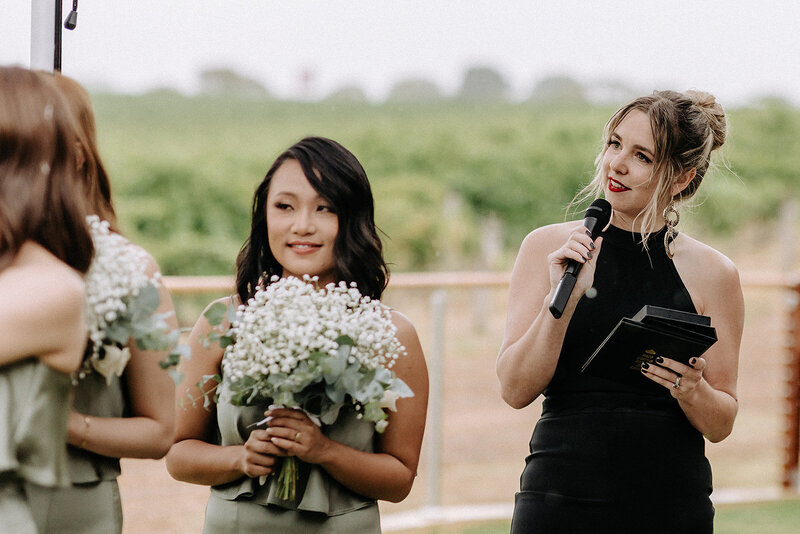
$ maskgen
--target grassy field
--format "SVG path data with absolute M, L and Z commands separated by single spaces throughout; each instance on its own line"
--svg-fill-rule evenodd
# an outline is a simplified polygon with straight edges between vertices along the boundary
M 301 103 L 184 97 L 166 92 L 138 96 L 95 95 L 101 151 L 110 174 L 123 231 L 154 254 L 166 274 L 226 274 L 231 272 L 235 255 L 246 235 L 252 192 L 278 153 L 307 134 L 336 138 L 356 154 L 368 172 L 376 200 L 376 221 L 385 233 L 386 256 L 396 270 L 508 268 L 525 233 L 538 226 L 564 220 L 566 205 L 593 174 L 594 159 L 602 145 L 601 128 L 614 109 L 587 105 L 578 107 L 514 104 L 481 105 L 453 102 L 425 105 Z M 730 110 L 730 133 L 719 169 L 708 175 L 698 195 L 699 209 L 684 210 L 682 227 L 727 237 L 735 229 L 774 220 L 782 201 L 795 195 L 797 171 L 800 166 L 800 110 L 767 104 L 757 108 Z M 499 253 L 487 260 L 484 249 L 489 219 L 500 222 Z

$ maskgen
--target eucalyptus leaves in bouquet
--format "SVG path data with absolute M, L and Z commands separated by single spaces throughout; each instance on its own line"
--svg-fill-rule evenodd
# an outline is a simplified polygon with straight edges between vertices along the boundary
M 205 313 L 211 325 L 219 325 L 227 312 L 231 325 L 228 331 L 213 338 L 224 347 L 220 389 L 226 401 L 239 406 L 278 406 L 301 409 L 325 426 L 335 423 L 341 409 L 348 406 L 355 410 L 358 418 L 372 422 L 377 432 L 382 433 L 388 425 L 387 409 L 396 410 L 396 399 L 413 396 L 413 392 L 392 370 L 397 358 L 406 353 L 398 339 L 389 308 L 376 299 L 361 295 L 355 283 L 329 284 L 322 288 L 318 287 L 318 278 L 305 275 L 302 280 L 294 277 L 281 278 L 274 276 L 266 287 L 257 287 L 253 297 L 233 312 L 220 302 L 213 306 Z M 295 458 L 289 457 L 284 460 L 278 479 L 278 496 L 288 500 L 294 500 Z
M 94 215 L 87 217 L 96 252 L 86 278 L 86 303 L 87 325 L 89 340 L 83 365 L 77 372 L 77 380 L 92 372 L 100 373 L 110 385 L 113 376 L 121 376 L 130 358 L 128 343 L 133 340 L 141 350 L 171 351 L 166 360 L 161 363 L 162 368 L 168 369 L 176 381 L 181 379 L 174 367 L 182 357 L 188 357 L 188 347 L 178 344 L 179 331 L 170 327 L 167 320 L 174 312 L 156 313 L 160 303 L 159 287 L 162 276 L 157 272 L 151 277 L 146 272 L 148 258 L 145 252 L 120 235 L 110 231 L 108 222 Z

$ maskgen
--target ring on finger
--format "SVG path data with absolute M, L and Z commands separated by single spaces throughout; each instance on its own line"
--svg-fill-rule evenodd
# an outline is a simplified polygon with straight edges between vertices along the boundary
M 298 431 L 295 436 L 294 439 L 295 442 L 298 442 L 300 438 L 301 434 L 302 433 Z
M 681 376 L 677 376 L 675 383 L 671 386 L 675 389 L 676 389 L 680 388 Z

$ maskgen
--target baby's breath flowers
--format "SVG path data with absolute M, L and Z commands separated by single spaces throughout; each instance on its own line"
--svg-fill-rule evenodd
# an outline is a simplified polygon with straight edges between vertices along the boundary
M 169 328 L 166 319 L 174 312 L 156 313 L 160 300 L 158 287 L 161 283 L 160 273 L 150 276 L 146 273 L 147 257 L 145 252 L 120 235 L 110 231 L 108 222 L 94 215 L 87 217 L 95 249 L 95 254 L 86 279 L 86 308 L 89 343 L 83 366 L 79 369 L 77 379 L 84 378 L 88 373 L 95 371 L 103 375 L 109 385 L 114 375 L 121 376 L 130 357 L 129 341 L 133 340 L 143 350 L 162 350 L 173 349 L 167 361 L 179 359 L 185 349 L 176 346 L 179 332 Z M 173 364 L 164 364 L 165 369 Z
M 258 287 L 253 297 L 232 315 L 230 331 L 219 338 L 225 348 L 222 364 L 221 399 L 236 405 L 271 405 L 302 409 L 323 424 L 334 424 L 342 407 L 349 406 L 357 412 L 357 417 L 372 422 L 380 434 L 388 425 L 385 408 L 394 409 L 397 398 L 412 397 L 414 392 L 391 370 L 397 358 L 406 352 L 398 340 L 389 309 L 378 300 L 362 295 L 354 283 L 329 284 L 323 288 L 317 286 L 318 278 L 306 276 L 302 279 L 273 277 L 267 287 Z M 279 497 L 293 501 L 293 483 L 279 474 Z M 207 315 L 222 319 L 225 305 L 218 303 L 218 309 L 210 309 Z M 290 457 L 283 463 L 282 472 L 293 468 L 294 457 Z

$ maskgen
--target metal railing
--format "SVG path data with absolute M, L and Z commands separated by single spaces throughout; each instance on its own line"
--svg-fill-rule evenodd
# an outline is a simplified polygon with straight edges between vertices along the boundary
M 429 304 L 432 316 L 433 340 L 429 351 L 430 377 L 430 397 L 429 412 L 430 428 L 434 435 L 426 437 L 431 442 L 429 463 L 433 476 L 429 477 L 428 504 L 435 507 L 439 504 L 440 484 L 438 475 L 441 463 L 442 372 L 444 329 L 444 320 L 446 309 L 446 292 L 448 288 L 500 288 L 509 286 L 510 273 L 500 272 L 429 272 L 425 273 L 398 273 L 392 275 L 389 289 L 426 289 L 431 291 Z M 786 339 L 784 416 L 783 427 L 783 446 L 784 456 L 781 485 L 786 489 L 797 491 L 799 486 L 798 464 L 800 460 L 800 274 L 746 273 L 741 276 L 744 293 L 752 289 L 777 289 L 785 292 Z M 232 292 L 234 285 L 233 277 L 227 276 L 165 276 L 164 281 L 169 290 L 176 295 L 187 295 L 205 293 L 218 293 L 222 295 Z

